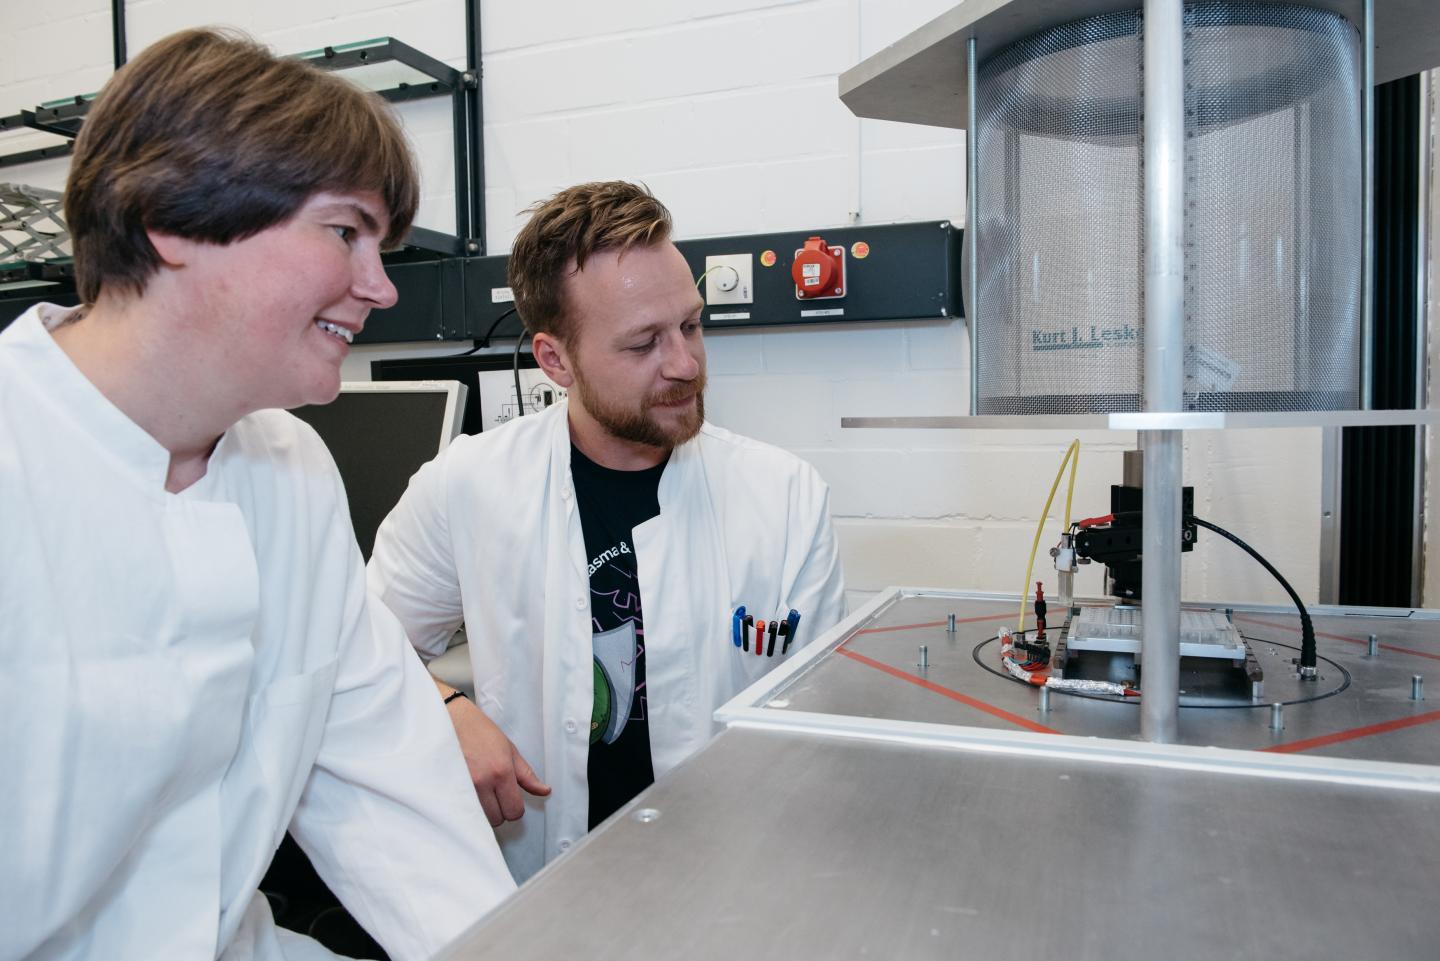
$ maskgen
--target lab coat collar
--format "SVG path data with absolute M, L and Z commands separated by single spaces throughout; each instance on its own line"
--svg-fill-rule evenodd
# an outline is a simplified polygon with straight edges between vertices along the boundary
M 91 436 L 97 446 L 107 451 L 123 464 L 125 472 L 135 476 L 140 486 L 163 496 L 170 459 L 169 452 L 101 393 L 56 344 L 49 330 L 66 321 L 77 310 L 41 302 L 15 321 L 2 335 L 20 355 L 18 369 L 37 384 L 37 393 L 49 397 L 64 414 Z

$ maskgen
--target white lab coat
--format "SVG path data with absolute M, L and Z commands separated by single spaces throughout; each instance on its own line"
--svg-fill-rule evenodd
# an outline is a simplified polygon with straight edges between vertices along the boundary
M 0 958 L 202 959 L 329 957 L 317 943 L 275 928 L 267 902 L 255 889 L 288 824 L 332 889 L 395 959 L 427 957 L 513 889 L 432 685 L 388 610 L 369 600 L 338 474 L 323 445 L 310 429 L 283 411 L 263 411 L 240 420 L 218 442 L 204 478 L 178 496 L 164 491 L 169 454 L 80 375 L 43 327 L 63 312 L 44 304 L 0 334 L 0 759 Z
M 416 474 L 400 503 L 380 528 L 369 568 L 371 587 L 399 617 L 423 657 L 439 655 L 462 620 L 467 632 L 479 706 L 496 721 L 554 791 L 550 799 L 529 799 L 524 817 L 497 830 L 508 864 L 521 881 L 576 842 L 588 829 L 587 763 L 593 695 L 592 632 L 586 552 L 571 479 L 567 404 L 456 442 Z M 803 616 L 792 653 L 843 617 L 843 583 L 828 507 L 828 489 L 810 465 L 787 452 L 706 424 L 696 438 L 673 451 L 658 486 L 661 513 L 633 531 L 646 637 L 646 676 L 653 768 L 659 778 L 716 734 L 714 710 L 783 659 L 742 654 L 731 641 L 731 616 L 739 605 L 763 620 L 796 609 Z

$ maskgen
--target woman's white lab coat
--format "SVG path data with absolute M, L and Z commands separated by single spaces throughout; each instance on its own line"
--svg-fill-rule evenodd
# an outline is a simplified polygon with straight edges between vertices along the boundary
M 244 418 L 223 435 L 201 480 L 178 496 L 164 492 L 169 454 L 98 392 L 65 357 L 32 310 L 0 335 L 0 725 L 0 958 L 274 958 L 324 955 L 316 943 L 277 930 L 257 885 L 288 825 L 333 890 L 394 958 L 426 958 L 514 887 L 466 778 L 454 737 L 428 678 L 388 611 L 367 598 L 361 564 L 334 464 L 314 432 L 286 413 L 267 411 Z
M 369 569 L 371 586 L 399 617 L 423 657 L 439 655 L 464 620 L 479 703 L 554 790 L 548 799 L 529 798 L 525 817 L 496 831 L 507 861 L 520 881 L 572 846 L 588 829 L 587 759 L 593 698 L 592 633 L 586 551 L 572 485 L 566 403 L 479 435 L 461 438 L 414 477 L 400 504 L 381 526 Z M 633 531 L 644 620 L 651 753 L 657 778 L 701 747 L 718 731 L 712 717 L 716 708 L 783 659 L 743 653 L 731 643 L 732 614 L 738 606 L 766 621 L 795 609 L 802 615 L 795 650 L 843 617 L 843 583 L 828 507 L 828 489 L 809 464 L 787 452 L 706 424 L 697 437 L 674 450 L 659 482 L 660 514 Z

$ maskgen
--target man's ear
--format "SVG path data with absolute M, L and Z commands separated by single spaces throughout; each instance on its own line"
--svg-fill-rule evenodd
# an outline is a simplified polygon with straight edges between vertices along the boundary
M 170 233 L 153 229 L 147 229 L 145 234 L 164 264 L 171 267 L 180 267 L 186 265 L 190 260 L 195 247 L 195 241 Z
M 539 366 L 549 379 L 562 388 L 569 389 L 574 383 L 573 364 L 565 345 L 560 339 L 549 333 L 540 332 L 533 335 L 532 346 L 533 354 Z

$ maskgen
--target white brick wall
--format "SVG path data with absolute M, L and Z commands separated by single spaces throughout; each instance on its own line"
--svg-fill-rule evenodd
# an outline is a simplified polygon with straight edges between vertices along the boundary
M 491 251 L 507 249 L 526 205 L 571 182 L 618 177 L 645 180 L 672 209 L 681 238 L 902 221 L 964 218 L 962 132 L 854 119 L 836 97 L 836 74 L 949 8 L 954 0 L 726 0 L 581 2 L 574 0 L 487 1 L 484 9 L 487 227 Z M 848 579 L 857 595 L 896 583 L 1014 591 L 1019 587 L 1036 519 L 1069 437 L 1052 432 L 841 431 L 842 415 L 964 414 L 968 400 L 967 342 L 962 321 L 709 334 L 712 420 L 805 455 L 830 479 Z M 1187 447 L 1186 480 L 1197 484 L 1197 511 L 1252 541 L 1312 600 L 1318 579 L 1319 437 L 1314 430 L 1195 436 Z M 131 0 L 131 50 L 174 29 L 209 22 L 231 23 L 288 52 L 390 34 L 456 66 L 464 66 L 464 11 L 460 0 L 259 0 L 240 8 L 220 0 Z M 6 3 L 6 56 L 0 62 L 0 113 L 98 87 L 109 73 L 108 5 L 101 0 L 53 0 L 44 4 Z M 420 223 L 438 229 L 454 227 L 449 104 L 435 101 L 404 106 L 400 112 L 420 154 L 425 185 Z M 1184 566 L 1188 597 L 1284 601 L 1262 572 L 1217 538 L 1204 537 Z M 1085 435 L 1074 509 L 1077 516 L 1103 512 L 1133 434 Z M 358 349 L 346 366 L 347 379 L 364 379 L 375 356 L 453 352 L 453 344 Z M 63 183 L 64 163 L 5 169 L 4 178 L 57 187 Z M 1081 589 L 1099 592 L 1098 570 L 1082 573 Z M 1041 551 L 1054 542 L 1057 519 L 1047 526 Z M 0 149 L 19 149 L 14 135 L 6 135 Z

